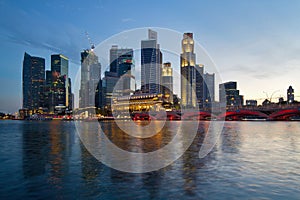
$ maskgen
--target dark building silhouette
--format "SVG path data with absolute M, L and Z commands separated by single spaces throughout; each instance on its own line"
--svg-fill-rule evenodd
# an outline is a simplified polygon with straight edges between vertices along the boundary
M 71 80 L 68 76 L 68 58 L 60 54 L 55 55 L 51 55 L 51 70 L 46 70 L 46 79 L 44 89 L 44 106 L 49 113 L 59 113 L 64 114 L 66 110 L 73 110 L 73 96 L 71 86 Z
M 287 89 L 287 102 L 289 103 L 293 103 L 294 101 L 294 88 L 293 90 L 292 86 L 288 86 L 290 87 Z
M 113 92 L 114 92 L 114 88 L 117 83 L 119 79 L 118 74 L 114 72 L 110 72 L 106 71 L 105 74 L 105 75 L 102 81 L 102 88 L 104 95 L 104 104 L 106 107 L 107 109 L 111 104 L 111 102 L 114 95 Z
M 117 45 L 113 45 L 110 51 L 111 55 L 110 54 L 110 59 L 114 59 L 115 60 L 110 60 L 111 63 L 110 68 L 110 72 L 115 73 L 116 73 L 119 78 L 118 88 L 116 88 L 118 91 L 120 95 L 128 95 L 132 94 L 135 90 L 135 79 L 134 74 L 133 53 L 133 49 L 123 48 L 119 49 Z
M 134 71 L 133 56 L 133 49 L 124 48 L 120 48 L 119 49 L 117 45 L 113 45 L 110 50 L 110 70 L 105 72 L 104 77 L 102 81 L 102 86 L 103 98 L 104 106 L 109 107 L 111 103 L 112 98 L 119 96 L 123 96 L 132 94 L 135 90 L 135 79 L 133 71 Z
M 150 29 L 148 31 L 148 39 L 146 40 L 142 40 L 141 43 L 141 89 L 143 93 L 156 94 L 162 93 L 161 92 L 161 73 L 162 57 L 162 53 L 161 53 L 159 44 L 157 42 L 157 32 L 154 31 Z
M 252 106 L 256 107 L 257 105 L 257 100 L 246 100 L 246 106 Z
M 228 106 L 242 106 L 243 104 L 243 96 L 239 94 L 239 90 L 237 90 L 237 82 L 234 82 L 233 81 L 229 82 L 223 83 L 219 85 L 219 91 L 220 103 L 225 105 Z
M 69 64 L 68 62 L 68 58 L 61 54 L 54 54 L 56 55 L 51 55 L 51 71 L 54 72 L 58 72 L 60 76 L 61 75 L 66 75 L 68 78 L 68 68 Z
M 215 101 L 215 75 L 214 73 L 210 74 L 209 73 L 205 73 L 203 79 L 204 79 L 203 90 L 204 96 L 203 94 L 204 107 L 211 107 L 213 102 Z
M 44 106 L 44 100 L 43 96 L 44 96 L 45 73 L 45 60 L 44 58 L 31 56 L 27 53 L 25 52 L 24 56 L 23 65 L 23 78 L 22 82 L 23 88 L 23 108 L 25 108 L 31 110 L 36 110 Z
M 204 65 L 199 65 L 198 63 L 195 67 L 196 79 L 196 93 L 197 101 L 199 108 L 203 108 L 204 106 Z

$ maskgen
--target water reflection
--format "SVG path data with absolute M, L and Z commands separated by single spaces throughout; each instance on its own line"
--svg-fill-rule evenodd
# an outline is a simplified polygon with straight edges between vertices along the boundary
M 224 124 L 224 125 L 219 144 L 222 144 L 222 146 L 220 150 L 225 153 L 238 153 L 238 151 L 242 142 L 242 140 L 240 132 L 246 132 L 244 131 L 250 132 L 248 131 L 253 129 L 250 128 L 249 130 L 244 130 L 241 128 L 244 128 L 238 125 L 240 124 L 228 122 Z M 252 125 L 251 123 L 250 126 Z
M 22 126 L 21 130 L 23 131 L 22 137 L 23 145 L 22 149 L 23 151 L 23 172 L 24 178 L 26 178 L 30 179 L 31 177 L 38 176 L 45 174 L 48 157 L 47 158 L 48 153 L 49 143 L 49 135 L 46 131 L 41 131 L 41 128 L 43 128 L 43 124 L 37 124 L 33 126 L 32 127 L 30 123 L 23 123 Z
M 24 122 L 22 127 L 23 147 L 23 169 L 24 179 L 28 179 L 27 185 L 28 191 L 34 190 L 37 186 L 34 177 L 38 177 L 39 184 L 41 184 L 43 189 L 48 190 L 54 189 L 56 196 L 62 196 L 63 194 L 65 180 L 69 172 L 69 159 L 71 156 L 71 148 L 74 141 L 74 136 L 72 132 L 72 128 L 67 124 L 55 121 L 49 122 L 45 122 L 34 122 L 34 126 L 29 122 Z
M 197 135 L 192 144 L 185 153 L 182 157 L 183 166 L 182 167 L 182 176 L 184 180 L 183 187 L 186 195 L 192 197 L 196 198 L 195 197 L 197 194 L 197 190 L 199 182 L 199 180 L 206 178 L 204 177 L 199 177 L 198 174 L 199 169 L 203 168 L 204 167 L 204 163 L 202 159 L 196 159 L 199 155 L 199 151 L 206 135 L 208 130 L 209 124 L 208 122 L 201 122 L 199 125 Z
M 234 198 L 243 199 L 299 199 L 300 177 L 299 163 L 300 159 L 300 124 L 295 122 L 288 123 L 276 122 L 226 122 L 223 132 L 216 145 L 206 157 L 199 159 L 198 154 L 203 142 L 209 124 L 205 121 L 200 123 L 197 135 L 193 142 L 184 155 L 170 165 L 155 172 L 139 174 L 121 172 L 110 168 L 102 164 L 90 154 L 77 136 L 73 123 L 56 121 L 48 122 L 22 122 L 0 123 L 1 152 L 0 157 L 1 164 L 0 179 L 2 181 L 0 191 L 0 199 L 109 199 L 230 199 Z M 122 134 L 112 122 L 104 124 L 105 129 L 112 142 L 125 149 L 135 152 L 150 152 L 167 145 L 180 129 L 177 122 L 167 123 L 161 133 L 148 139 L 133 139 L 128 135 Z M 173 149 L 183 148 L 188 131 L 180 136 L 181 141 Z M 85 137 L 87 145 L 95 145 L 95 140 L 87 140 L 91 137 Z M 164 160 L 164 154 L 159 158 Z M 92 134 L 87 130 L 86 135 Z M 13 153 L 9 152 L 10 148 Z
M 150 172 L 142 174 L 142 176 L 143 188 L 146 189 L 147 193 L 148 193 L 147 198 L 148 199 L 159 199 L 161 190 L 160 190 L 162 182 L 162 181 L 164 178 L 164 170 L 162 170 L 158 171 Z
M 67 126 L 66 125 L 66 124 L 55 121 L 52 121 L 54 122 L 48 124 L 49 129 L 48 133 L 49 133 L 50 144 L 49 161 L 49 168 L 48 182 L 55 187 L 59 189 L 63 189 L 63 184 L 65 176 L 69 171 L 69 159 L 71 155 L 71 150 L 72 140 L 74 137 L 70 133 L 68 129 L 71 127 Z
M 161 148 L 167 144 L 169 143 L 173 136 L 170 130 L 170 124 L 166 123 L 164 127 L 157 133 L 154 136 L 146 138 L 137 138 L 130 135 L 125 132 L 118 127 L 116 123 L 112 122 L 101 122 L 100 124 L 103 131 L 109 139 L 111 141 L 120 148 L 126 151 L 134 152 L 139 153 L 145 153 L 155 151 Z M 144 122 L 138 122 L 140 123 L 140 127 L 142 127 Z M 136 129 L 142 133 L 142 128 L 140 131 L 137 126 Z M 122 123 L 127 123 L 125 122 L 118 122 L 119 124 Z

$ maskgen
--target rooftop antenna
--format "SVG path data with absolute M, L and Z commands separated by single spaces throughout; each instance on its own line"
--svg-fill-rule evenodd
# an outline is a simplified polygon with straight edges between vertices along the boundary
M 89 35 L 87 31 L 85 31 L 85 34 L 88 40 L 91 47 L 92 52 L 93 51 L 95 47 L 95 46 L 91 40 L 91 37 L 90 39 Z

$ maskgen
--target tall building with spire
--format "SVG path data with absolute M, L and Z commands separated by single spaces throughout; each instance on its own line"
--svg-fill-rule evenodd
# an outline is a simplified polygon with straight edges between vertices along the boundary
M 161 53 L 159 44 L 157 42 L 157 32 L 154 31 L 150 29 L 148 31 L 148 39 L 146 40 L 142 40 L 141 43 L 141 89 L 143 93 L 157 94 L 161 93 L 161 73 L 162 57 L 162 53 Z
M 102 104 L 102 100 L 101 89 L 102 88 L 101 81 L 101 64 L 100 64 L 97 56 L 94 52 L 92 47 L 92 49 L 88 49 L 81 52 L 81 81 L 79 95 L 79 107 L 81 108 L 92 107 L 98 107 L 100 106 L 95 104 Z
M 24 109 L 35 110 L 39 109 L 39 108 L 44 106 L 43 98 L 44 94 L 45 74 L 45 60 L 44 58 L 32 56 L 25 52 L 24 56 L 23 65 L 22 83 L 23 95 L 23 107 Z
M 185 107 L 186 108 L 195 108 L 197 104 L 196 87 L 196 76 L 195 65 L 196 57 L 194 51 L 194 46 L 193 33 L 185 33 L 183 34 L 182 45 L 182 51 L 180 59 L 181 73 L 181 106 Z

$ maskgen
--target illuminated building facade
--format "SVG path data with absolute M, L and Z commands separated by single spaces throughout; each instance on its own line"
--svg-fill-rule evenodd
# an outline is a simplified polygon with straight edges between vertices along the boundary
M 157 42 L 157 32 L 154 31 L 150 29 L 148 31 L 148 39 L 146 40 L 142 40 L 141 43 L 141 89 L 143 93 L 156 94 L 162 93 L 161 92 L 161 73 L 162 57 L 162 53 L 161 53 L 159 44 Z
M 23 91 L 23 107 L 24 109 L 35 110 L 40 109 L 38 108 L 43 107 L 44 103 L 43 98 L 44 94 L 45 74 L 45 59 L 43 58 L 31 56 L 27 53 L 25 52 L 24 56 L 23 65 L 22 83 Z
M 173 70 L 170 62 L 167 62 L 163 64 L 162 69 L 162 75 L 161 80 L 162 84 L 162 93 L 167 99 L 170 103 L 173 103 Z
M 48 113 L 53 114 L 58 114 L 58 112 L 64 115 L 66 111 L 70 112 L 73 108 L 73 96 L 71 86 L 71 80 L 68 76 L 68 58 L 60 54 L 51 55 L 51 70 L 46 70 L 46 79 L 45 84 L 43 88 L 44 94 L 44 106 L 47 110 Z
M 194 46 L 193 33 L 184 33 L 182 41 L 182 52 L 180 57 L 181 75 L 181 106 L 188 108 L 195 108 L 197 99 L 196 92 L 196 80 L 195 63 L 196 57 L 194 51 Z
M 54 54 L 56 55 L 51 55 L 51 61 L 52 81 L 53 86 L 52 90 L 54 94 L 53 103 L 52 101 L 53 106 L 64 106 L 68 108 L 70 107 L 68 106 L 73 104 L 71 102 L 72 100 L 72 95 L 70 92 L 70 87 L 71 87 L 69 83 L 70 81 L 68 75 L 69 62 L 68 58 L 61 54 Z
M 124 112 L 129 112 L 127 111 L 134 112 L 140 112 L 157 111 L 164 110 L 164 109 L 162 105 L 165 99 L 163 95 L 161 94 L 147 94 L 141 93 L 143 94 L 137 94 L 120 97 L 114 99 L 113 108 L 114 112 L 117 112 L 121 114 Z

